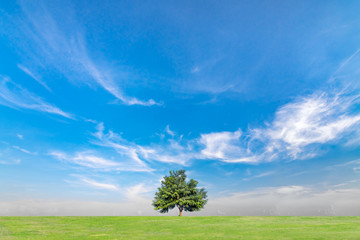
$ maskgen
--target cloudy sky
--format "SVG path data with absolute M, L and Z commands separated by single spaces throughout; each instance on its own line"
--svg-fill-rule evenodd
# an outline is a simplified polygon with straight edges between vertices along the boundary
M 108 1 L 0 1 L 0 215 L 159 215 L 152 209 L 151 201 L 162 178 L 169 170 L 186 169 L 189 177 L 198 180 L 200 186 L 208 189 L 209 203 L 199 215 L 360 215 L 360 29 L 360 1 Z

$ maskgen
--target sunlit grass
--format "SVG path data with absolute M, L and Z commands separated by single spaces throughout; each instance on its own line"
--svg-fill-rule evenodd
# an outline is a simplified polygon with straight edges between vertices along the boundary
M 360 217 L 0 217 L 0 240 L 21 239 L 360 239 Z

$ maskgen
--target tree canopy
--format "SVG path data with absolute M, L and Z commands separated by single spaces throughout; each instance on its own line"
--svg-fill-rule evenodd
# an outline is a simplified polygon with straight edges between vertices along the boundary
M 162 214 L 167 212 L 175 207 L 179 208 L 179 216 L 183 216 L 182 215 L 183 210 L 191 212 L 198 211 L 204 207 L 207 202 L 207 193 L 204 188 L 198 189 L 197 186 L 198 182 L 192 178 L 186 183 L 186 177 L 185 170 L 180 170 L 176 171 L 170 171 L 170 176 L 165 176 L 161 183 L 161 187 L 158 188 L 158 192 L 156 192 L 153 202 L 154 209 L 159 210 Z

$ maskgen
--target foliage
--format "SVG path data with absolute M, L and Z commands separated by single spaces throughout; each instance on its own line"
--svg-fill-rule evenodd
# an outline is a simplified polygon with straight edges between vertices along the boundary
M 170 171 L 170 176 L 165 176 L 161 182 L 161 186 L 155 194 L 153 205 L 155 210 L 159 210 L 161 213 L 165 213 L 172 209 L 176 206 L 179 210 L 179 215 L 182 216 L 182 212 L 183 210 L 191 212 L 194 211 L 198 211 L 206 205 L 207 201 L 207 193 L 204 188 L 198 189 L 197 186 L 198 182 L 192 178 L 186 183 L 186 177 L 185 170 L 180 170 L 178 171 Z

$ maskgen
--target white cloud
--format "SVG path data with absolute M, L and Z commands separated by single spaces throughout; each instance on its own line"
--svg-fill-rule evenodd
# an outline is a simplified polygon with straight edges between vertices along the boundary
M 81 152 L 83 153 L 78 153 L 71 159 L 75 162 L 74 163 L 85 166 L 93 168 L 109 168 L 114 167 L 118 165 L 119 164 L 113 161 L 107 160 L 98 156 L 90 155 L 87 153 Z
M 173 163 L 177 164 L 184 165 L 184 166 L 188 164 L 187 162 L 193 159 L 192 155 L 184 153 L 185 154 L 172 153 L 171 150 L 167 151 L 162 150 L 164 149 L 159 148 L 154 154 L 151 154 L 151 158 L 160 162 L 169 163 Z
M 46 102 L 41 98 L 25 89 L 11 81 L 9 77 L 2 77 L 1 76 L 0 89 L 0 104 L 8 107 L 16 109 L 18 108 L 29 109 L 59 115 L 67 118 L 74 119 L 72 115 L 63 111 L 57 107 Z
M 360 115 L 356 109 L 357 104 L 360 102 L 360 94 L 356 91 L 343 91 L 332 93 L 316 93 L 287 104 L 279 108 L 275 114 L 274 120 L 263 128 L 259 128 L 251 129 L 242 136 L 240 130 L 233 132 L 217 132 L 206 134 L 202 134 L 198 143 L 206 147 L 201 150 L 202 155 L 198 158 L 217 159 L 221 161 L 233 163 L 240 162 L 254 163 L 264 161 L 271 161 L 285 159 L 302 159 L 314 157 L 322 153 L 321 147 L 325 144 L 338 144 L 347 145 L 350 143 L 359 145 L 352 140 L 357 138 L 358 130 L 360 127 Z
M 119 135 L 109 131 L 105 134 L 103 129 L 94 134 L 97 139 L 95 144 L 115 149 L 119 154 L 145 166 L 152 161 L 158 161 L 185 165 L 193 159 L 211 159 L 231 163 L 255 163 L 263 161 L 273 161 L 277 159 L 300 159 L 313 157 L 319 154 L 323 144 L 333 143 L 352 133 L 359 128 L 360 114 L 351 114 L 353 107 L 359 100 L 359 94 L 326 89 L 324 92 L 312 94 L 287 104 L 279 108 L 269 126 L 249 130 L 242 134 L 240 130 L 232 132 L 216 132 L 203 134 L 198 138 L 186 141 L 181 139 L 168 140 L 164 143 L 144 146 L 122 139 Z M 79 81 L 90 86 L 100 86 L 124 104 L 131 105 L 139 104 L 148 106 L 158 104 L 153 100 L 142 101 L 136 98 L 127 96 L 119 86 L 119 74 L 125 79 L 125 73 L 117 73 L 114 68 L 94 58 L 86 42 L 85 32 L 77 22 L 72 22 L 72 29 L 65 29 L 68 23 L 61 25 L 57 22 L 55 15 L 51 15 L 44 7 L 22 1 L 21 5 L 24 14 L 21 26 L 21 30 L 30 38 L 28 49 L 34 49 L 36 54 L 27 53 L 36 65 L 51 66 L 73 81 Z M 215 64 L 219 60 L 193 67 L 193 72 L 197 72 Z M 344 68 L 358 53 L 358 51 L 339 67 L 338 72 Z M 176 135 L 167 125 L 164 131 L 175 139 Z M 233 85 L 229 83 L 224 85 L 228 89 L 216 88 L 217 92 L 227 91 Z M 24 71 L 31 75 L 36 76 L 25 67 L 20 65 Z M 350 144 L 350 138 L 345 140 Z M 201 85 L 207 87 L 208 83 Z
M 59 151 L 53 151 L 48 154 L 53 157 L 65 162 L 92 169 L 102 171 L 121 171 L 144 172 L 148 172 L 153 170 L 144 166 L 135 165 L 127 162 L 123 162 L 111 160 L 98 156 L 98 154 L 92 151 L 88 151 L 78 152 L 72 155 L 69 155 L 63 152 Z
M 97 139 L 91 143 L 101 146 L 109 147 L 117 151 L 121 155 L 126 156 L 139 164 L 143 166 L 147 166 L 146 162 L 156 161 L 170 163 L 174 163 L 182 165 L 186 165 L 188 161 L 194 158 L 192 150 L 182 145 L 177 141 L 173 139 L 169 139 L 165 145 L 157 144 L 150 146 L 145 146 L 139 145 L 133 142 L 130 142 L 124 139 L 118 134 L 110 130 L 106 133 L 105 131 L 103 123 L 97 124 L 97 132 L 93 133 L 93 135 Z
M 342 71 L 344 67 L 350 63 L 360 52 L 360 49 L 357 49 L 353 54 L 344 61 L 343 62 L 338 68 L 335 72 L 334 75 Z
M 360 159 L 355 159 L 357 160 L 354 160 L 346 162 L 339 164 L 331 165 L 325 168 L 328 170 L 339 169 L 337 168 L 345 167 L 353 165 L 360 165 Z
M 191 73 L 196 73 L 200 71 L 201 69 L 197 66 L 196 66 L 191 69 Z
M 259 127 L 247 130 L 241 137 L 239 130 L 234 132 L 216 132 L 208 134 L 203 134 L 198 142 L 206 147 L 200 151 L 203 157 L 233 163 L 240 162 L 254 163 L 264 161 L 271 161 L 285 159 L 302 159 L 311 158 L 321 154 L 326 151 L 323 146 L 329 144 L 339 144 L 343 146 L 358 146 L 360 141 L 360 115 L 358 107 L 360 103 L 360 89 L 358 71 L 360 48 L 354 54 L 344 61 L 335 72 L 333 77 L 329 81 L 329 87 L 325 88 L 310 95 L 301 97 L 291 102 L 280 107 L 275 113 L 274 119 L 264 127 Z
M 173 137 L 175 136 L 175 134 L 170 128 L 168 124 L 165 129 L 165 132 L 169 135 Z
M 233 132 L 219 132 L 206 134 L 202 134 L 199 142 L 206 147 L 200 152 L 208 158 L 215 159 L 224 159 L 237 153 L 241 151 L 241 150 L 238 146 L 234 145 L 237 144 L 241 135 L 241 131 L 240 130 Z
M 66 180 L 64 181 L 74 186 L 82 186 L 84 185 L 99 189 L 110 190 L 117 191 L 119 196 L 125 197 L 125 199 L 130 200 L 136 202 L 141 201 L 145 199 L 145 194 L 151 192 L 155 191 L 156 187 L 156 185 L 149 185 L 145 183 L 141 183 L 134 185 L 120 188 L 117 184 L 100 182 L 98 181 L 82 175 L 72 174 L 71 176 L 76 178 L 77 180 L 78 181 L 74 181 Z
M 21 39 L 26 39 L 26 48 L 23 49 L 25 57 L 31 61 L 27 61 L 29 65 L 34 65 L 38 68 L 54 68 L 72 81 L 79 81 L 91 87 L 95 84 L 95 86 L 100 86 L 124 104 L 129 105 L 141 105 L 146 106 L 161 105 L 152 99 L 144 101 L 136 98 L 127 96 L 119 86 L 121 82 L 118 78 L 126 78 L 127 73 L 117 72 L 115 68 L 109 66 L 109 64 L 101 63 L 96 58 L 92 57 L 86 41 L 83 27 L 79 23 L 75 21 L 76 17 L 68 18 L 60 23 L 47 9 L 44 3 L 33 4 L 22 0 L 20 3 L 23 13 L 23 18 L 17 22 L 17 25 L 22 32 Z M 47 85 L 41 81 L 26 68 L 20 65 L 21 69 L 36 80 L 45 87 Z M 66 14 L 70 15 L 74 15 L 73 10 L 69 5 Z M 25 44 L 20 41 L 20 46 Z
M 148 193 L 155 190 L 155 188 L 146 186 L 145 185 L 144 183 L 140 183 L 140 184 L 135 185 L 127 188 L 125 194 L 126 192 L 126 197 L 131 200 L 136 200 L 145 198 L 142 196 L 144 193 Z
M 16 159 L 6 160 L 0 159 L 0 164 L 6 165 L 19 164 L 21 163 L 21 160 L 20 159 Z
M 243 146 L 246 139 L 242 138 L 242 133 L 240 129 L 233 132 L 226 131 L 222 132 L 216 132 L 205 134 L 201 134 L 201 138 L 196 141 L 202 148 L 200 154 L 196 155 L 199 159 L 212 159 L 230 163 L 256 163 L 259 157 L 251 154 L 248 149 Z
M 284 152 L 294 159 L 304 157 L 309 154 L 317 154 L 316 150 L 307 148 L 314 144 L 321 144 L 328 143 L 341 138 L 348 132 L 354 131 L 360 122 L 360 114 L 352 114 L 351 109 L 356 102 L 358 96 L 348 96 L 341 94 L 330 95 L 323 93 L 313 95 L 282 107 L 276 112 L 275 119 L 269 128 L 261 129 L 254 129 L 255 134 L 254 139 L 259 139 L 266 142 L 266 148 L 268 152 L 275 151 Z
M 22 71 L 28 75 L 36 81 L 46 89 L 51 92 L 51 90 L 44 81 L 42 81 L 40 77 L 36 76 L 26 67 L 20 64 L 18 64 L 18 68 L 22 70 Z
M 22 134 L 17 134 L 16 136 L 20 139 L 22 140 L 24 137 Z
M 94 155 L 90 152 L 78 152 L 71 156 L 69 156 L 65 153 L 56 151 L 52 152 L 48 154 L 60 160 L 63 160 L 71 162 L 71 163 L 87 167 L 92 168 L 102 169 L 115 168 L 115 166 L 118 166 L 118 163 L 108 160 Z
M 111 131 L 105 132 L 105 129 L 103 123 L 99 123 L 96 128 L 96 132 L 92 134 L 97 139 L 91 143 L 101 146 L 105 147 L 109 147 L 113 149 L 120 154 L 120 155 L 125 156 L 142 166 L 147 166 L 147 165 L 144 161 L 140 159 L 139 152 L 142 152 L 143 150 L 139 148 L 136 144 L 133 144 L 123 139 L 120 135 L 115 133 Z
M 81 181 L 85 183 L 90 186 L 101 189 L 109 190 L 113 190 L 117 191 L 120 189 L 115 185 L 106 183 L 102 183 L 89 179 L 85 178 L 81 178 Z
M 302 186 L 298 186 L 295 185 L 291 186 L 285 186 L 273 189 L 275 190 L 273 191 L 279 194 L 284 194 L 284 195 L 288 194 L 292 194 L 296 195 L 299 194 L 303 194 L 307 192 L 307 188 L 306 188 Z
M 122 196 L 129 200 L 137 202 L 145 199 L 145 194 L 155 191 L 156 187 L 159 184 L 154 185 L 150 185 L 147 183 L 141 183 L 134 185 L 120 188 L 117 184 L 100 182 L 98 181 L 82 175 L 72 174 L 71 176 L 76 178 L 77 180 L 78 181 L 73 181 L 65 180 L 65 182 L 75 186 L 81 186 L 85 185 L 100 189 L 118 191 L 119 196 Z
M 162 138 L 165 142 L 148 146 L 143 146 L 127 141 L 112 131 L 104 132 L 104 127 L 102 123 L 98 125 L 97 130 L 93 135 L 99 140 L 96 144 L 113 148 L 132 159 L 142 164 L 146 162 L 156 161 L 186 165 L 192 160 L 199 159 L 206 159 L 217 160 L 230 163 L 254 163 L 286 159 L 301 159 L 314 157 L 321 153 L 323 144 L 338 144 L 340 140 L 345 144 L 353 138 L 360 124 L 360 114 L 352 110 L 359 101 L 359 95 L 344 91 L 333 94 L 316 93 L 280 107 L 275 114 L 274 120 L 263 128 L 250 129 L 244 134 L 239 130 L 233 132 L 227 131 L 201 134 L 199 138 L 187 140 L 177 136 L 167 125 L 165 131 L 172 139 Z
M 28 151 L 17 146 L 12 146 L 5 142 L 1 142 L 0 140 L 0 143 L 4 143 L 5 145 L 5 147 L 0 146 L 0 164 L 7 165 L 16 165 L 21 163 L 21 159 L 25 158 L 23 153 L 30 154 L 35 154 Z
M 266 177 L 272 175 L 276 173 L 277 172 L 272 171 L 266 172 L 256 175 L 246 178 L 243 178 L 243 181 L 249 181 L 254 179 Z M 248 175 L 250 172 L 248 172 L 249 170 L 248 168 L 247 171 Z
M 126 96 L 118 86 L 118 84 L 114 80 L 110 73 L 96 65 L 94 61 L 89 57 L 84 43 L 80 43 L 83 44 L 77 49 L 82 49 L 82 51 L 77 53 L 79 62 L 78 62 L 83 69 L 79 70 L 85 72 L 89 76 L 96 82 L 111 94 L 126 105 L 140 105 L 147 106 L 158 105 L 162 105 L 156 102 L 152 99 L 145 101 L 140 100 L 134 97 L 130 97 Z M 69 52 L 74 52 L 72 48 Z
M 180 143 L 181 139 L 176 139 L 174 135 L 171 139 L 167 139 L 165 144 L 155 144 L 148 146 L 141 145 L 123 139 L 121 135 L 110 130 L 106 130 L 103 123 L 96 124 L 96 131 L 91 134 L 93 138 L 89 140 L 91 144 L 102 147 L 96 151 L 80 151 L 73 153 L 67 153 L 63 151 L 53 151 L 48 154 L 53 157 L 75 165 L 102 171 L 135 171 L 150 172 L 155 170 L 148 166 L 154 162 L 174 163 L 181 165 L 187 165 L 190 160 L 196 159 L 196 155 L 200 156 L 202 155 L 193 150 L 191 144 L 186 145 Z M 105 152 L 107 156 L 111 156 L 111 159 L 102 156 Z M 114 155 L 113 151 L 118 154 Z
M 97 132 L 93 134 L 97 139 L 94 143 L 101 146 L 110 147 L 122 154 L 145 166 L 147 162 L 155 161 L 185 165 L 194 160 L 208 159 L 221 161 L 229 163 L 255 163 L 289 159 L 294 160 L 314 157 L 326 151 L 321 146 L 328 144 L 340 144 L 345 145 L 355 137 L 360 125 L 360 114 L 354 109 L 360 101 L 360 95 L 355 91 L 344 90 L 333 93 L 316 93 L 296 100 L 281 107 L 276 111 L 274 120 L 262 128 L 250 129 L 243 134 L 240 129 L 233 132 L 227 131 L 201 134 L 199 138 L 184 140 L 182 136 L 178 137 L 167 125 L 165 131 L 171 140 L 164 135 L 161 143 L 146 146 L 127 141 L 113 131 L 104 132 L 104 127 L 101 122 L 97 127 Z
M 33 154 L 33 153 L 25 149 L 18 146 L 13 146 L 13 148 L 25 153 L 29 154 Z

